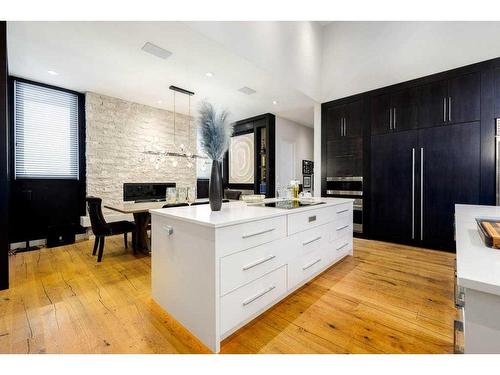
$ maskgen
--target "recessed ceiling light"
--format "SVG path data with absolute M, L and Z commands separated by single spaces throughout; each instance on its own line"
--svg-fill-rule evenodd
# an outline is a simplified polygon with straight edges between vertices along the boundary
M 48 70 L 47 73 L 51 75 L 58 75 L 58 73 L 52 70 Z
M 278 103 L 278 101 L 274 100 L 273 100 L 272 104 L 275 105 L 279 104 Z
M 213 77 L 213 73 L 209 72 L 208 71 L 205 75 L 208 77 Z
M 158 104 L 162 104 L 164 102 L 162 100 L 158 100 L 157 102 Z

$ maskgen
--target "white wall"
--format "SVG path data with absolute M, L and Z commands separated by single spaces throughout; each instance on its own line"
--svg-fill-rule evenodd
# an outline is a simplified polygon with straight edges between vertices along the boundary
M 314 179 L 314 186 L 313 190 L 314 196 L 319 197 L 321 196 L 321 163 L 326 161 L 322 161 L 321 152 L 321 141 L 322 143 L 321 134 L 321 104 L 316 103 L 314 107 L 314 173 L 316 177 Z
M 319 101 L 321 97 L 321 82 L 322 28 L 319 23 L 307 21 L 281 22 L 277 21 L 194 22 L 185 22 L 192 28 L 218 42 L 236 54 L 252 62 L 258 67 L 271 73 L 292 87 L 302 92 L 311 98 Z
M 294 145 L 295 160 L 293 162 L 294 165 L 292 178 L 302 180 L 302 160 L 314 160 L 314 131 L 313 129 L 280 117 L 276 117 L 276 162 L 275 166 L 276 180 L 276 185 L 286 185 L 291 181 L 287 181 L 282 172 L 284 166 L 280 165 L 279 158 L 280 152 L 284 146 L 284 142 L 290 143 Z
M 323 29 L 322 94 L 323 102 L 443 71 L 500 56 L 500 22 L 332 22 Z

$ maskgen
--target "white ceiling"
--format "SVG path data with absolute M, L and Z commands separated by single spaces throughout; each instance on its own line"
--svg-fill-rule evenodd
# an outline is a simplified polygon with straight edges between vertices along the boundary
M 314 100 L 292 86 L 294 78 L 284 79 L 261 68 L 182 22 L 8 22 L 8 42 L 9 74 L 82 92 L 90 91 L 152 106 L 171 110 L 173 106 L 173 94 L 167 87 L 174 85 L 196 92 L 192 103 L 193 113 L 199 100 L 207 99 L 219 107 L 227 108 L 232 113 L 232 121 L 268 112 L 308 126 L 312 126 Z M 146 53 L 140 49 L 147 41 L 172 52 L 172 56 L 164 60 Z M 187 97 L 179 95 L 177 99 L 177 110 L 187 114 Z M 236 91 L 243 86 L 251 87 L 258 92 L 249 96 Z M 47 74 L 49 70 L 56 71 L 58 75 Z M 207 71 L 214 74 L 211 78 L 206 76 Z M 273 100 L 279 101 L 277 105 L 273 105 Z

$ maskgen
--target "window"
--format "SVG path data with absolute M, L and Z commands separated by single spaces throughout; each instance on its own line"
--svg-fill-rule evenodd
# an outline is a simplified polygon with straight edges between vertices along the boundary
M 78 179 L 79 175 L 78 140 L 78 94 L 15 80 L 14 85 L 14 127 L 15 149 L 14 155 L 15 165 L 15 179 Z

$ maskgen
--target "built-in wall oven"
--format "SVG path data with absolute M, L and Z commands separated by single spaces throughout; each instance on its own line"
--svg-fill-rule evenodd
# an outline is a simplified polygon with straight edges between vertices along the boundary
M 353 231 L 357 233 L 363 233 L 363 176 L 333 176 L 331 177 L 327 177 L 327 186 L 326 195 L 330 197 L 354 198 L 353 211 Z

